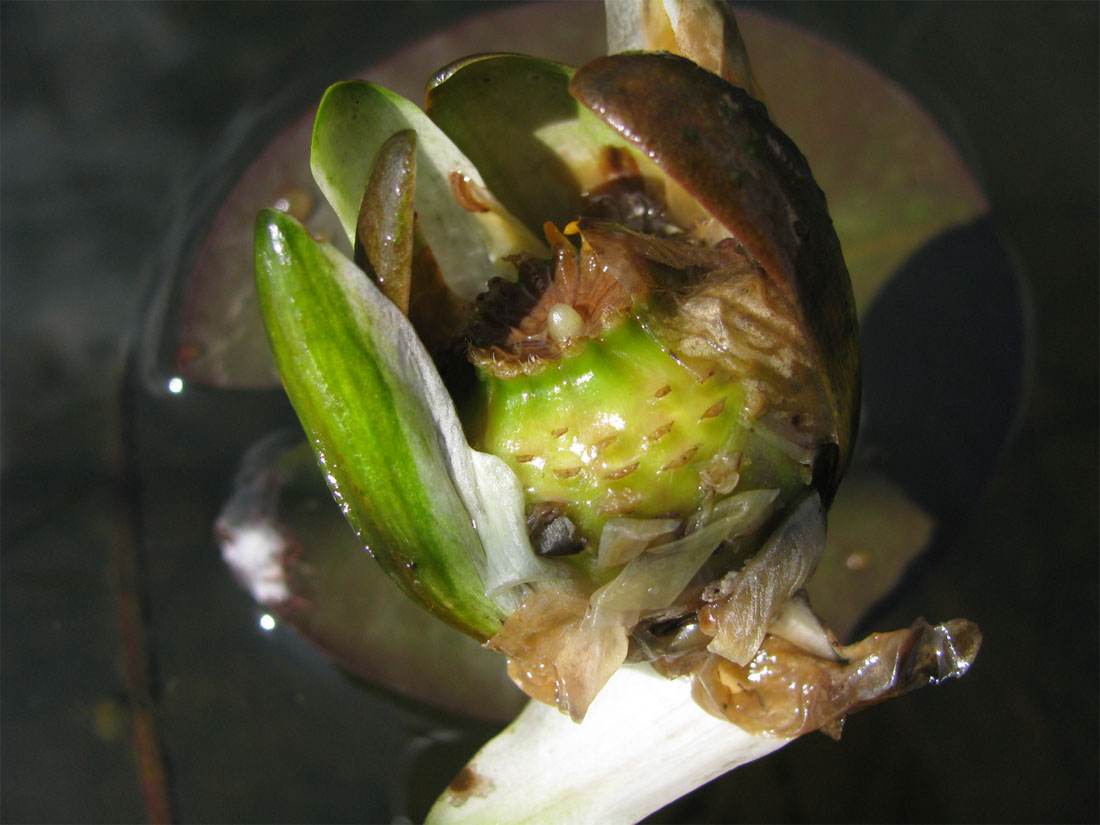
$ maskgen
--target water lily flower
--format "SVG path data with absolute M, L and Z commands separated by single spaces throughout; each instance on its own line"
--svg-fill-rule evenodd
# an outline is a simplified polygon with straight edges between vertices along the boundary
M 510 677 L 535 701 L 463 771 L 435 806 L 430 821 L 633 821 L 704 782 L 814 729 L 837 735 L 847 713 L 901 692 L 966 672 L 981 638 L 970 622 L 924 623 L 842 647 L 814 613 L 804 591 L 825 547 L 826 512 L 847 467 L 859 419 L 859 359 L 855 302 L 826 201 L 796 145 L 767 116 L 733 18 L 722 3 L 608 3 L 611 54 L 576 69 L 540 59 L 507 54 L 475 56 L 443 68 L 429 82 L 426 110 L 364 80 L 336 84 L 321 101 L 313 133 L 312 168 L 353 249 L 350 258 L 281 210 L 263 210 L 256 221 L 257 290 L 275 363 L 330 488 L 363 545 L 399 587 L 437 617 L 508 658 Z

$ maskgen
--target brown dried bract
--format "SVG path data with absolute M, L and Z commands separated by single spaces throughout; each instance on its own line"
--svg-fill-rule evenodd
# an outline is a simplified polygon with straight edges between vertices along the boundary
M 758 653 L 745 667 L 713 654 L 697 654 L 677 666 L 668 664 L 669 675 L 692 672 L 695 679 L 693 691 L 697 702 L 707 711 L 751 733 L 792 738 L 820 728 L 838 736 L 840 724 L 847 714 L 928 684 L 963 675 L 977 655 L 982 635 L 975 624 L 961 619 L 933 627 L 921 618 L 908 629 L 871 635 L 856 644 L 837 648 L 841 661 L 824 660 L 775 635 L 768 634 Z
M 565 585 L 558 587 L 535 587 L 522 604 L 505 622 L 500 632 L 486 643 L 486 647 L 503 653 L 509 657 L 508 674 L 520 688 L 531 697 L 557 708 L 577 722 L 581 721 L 593 699 L 625 660 L 628 649 L 627 629 L 621 626 L 597 627 L 585 619 L 589 598 Z

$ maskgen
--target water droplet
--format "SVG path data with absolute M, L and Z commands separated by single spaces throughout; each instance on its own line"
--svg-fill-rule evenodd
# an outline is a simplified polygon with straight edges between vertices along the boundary
M 846 567 L 850 570 L 856 572 L 863 570 L 869 565 L 869 560 L 866 554 L 857 551 L 850 554 L 847 558 L 845 562 Z
M 280 193 L 273 204 L 274 208 L 287 213 L 301 222 L 305 222 L 314 212 L 314 197 L 304 189 L 297 187 L 292 187 Z

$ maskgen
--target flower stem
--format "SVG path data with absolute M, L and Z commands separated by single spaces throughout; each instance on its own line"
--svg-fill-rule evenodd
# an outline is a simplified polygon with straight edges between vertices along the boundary
M 665 680 L 646 665 L 623 666 L 595 699 L 582 724 L 576 724 L 555 709 L 533 700 L 507 729 L 483 747 L 438 799 L 426 820 L 429 825 L 494 822 L 525 823 L 633 823 L 729 770 L 766 755 L 792 740 L 753 735 L 706 713 L 692 700 L 690 680 Z

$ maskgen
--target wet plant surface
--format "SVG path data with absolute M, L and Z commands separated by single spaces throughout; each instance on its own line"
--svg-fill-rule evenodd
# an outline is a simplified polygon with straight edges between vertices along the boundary
M 480 10 L 472 5 L 260 6 L 28 5 L 3 5 L 3 245 L 3 649 L 1 817 L 9 821 L 124 821 L 144 818 L 119 617 L 140 606 L 153 662 L 150 695 L 166 760 L 168 800 L 177 818 L 190 821 L 384 821 L 418 814 L 492 726 L 449 719 L 388 695 L 361 689 L 282 625 L 262 631 L 261 612 L 234 582 L 218 556 L 210 529 L 246 445 L 294 419 L 279 392 L 149 394 L 138 381 L 121 382 L 126 339 L 149 273 L 192 186 L 222 187 L 199 176 L 211 152 L 295 78 L 294 101 L 315 99 L 324 86 L 421 35 Z M 916 615 L 972 617 L 985 631 L 984 650 L 967 679 L 853 716 L 840 744 L 812 735 L 656 814 L 655 821 L 1086 821 L 1096 818 L 1097 378 L 1097 13 L 1094 5 L 826 6 L 792 4 L 768 9 L 848 48 L 908 89 L 957 143 L 990 199 L 992 217 L 940 236 L 911 256 L 863 317 L 865 371 L 877 417 L 865 421 L 864 439 L 890 447 L 878 462 L 940 521 L 931 552 L 910 572 L 903 594 L 878 608 L 863 628 L 904 626 Z M 1021 358 L 1029 365 L 1022 416 L 988 488 L 981 473 L 1011 423 Z M 120 601 L 118 555 L 130 546 L 140 564 L 140 603 Z M 137 485 L 113 488 L 128 443 Z M 1016 266 L 1026 274 L 1023 326 L 1011 275 Z M 963 427 L 971 455 L 948 452 Z M 896 376 L 896 359 L 928 372 Z M 970 332 L 990 328 L 1007 332 L 993 340 Z

